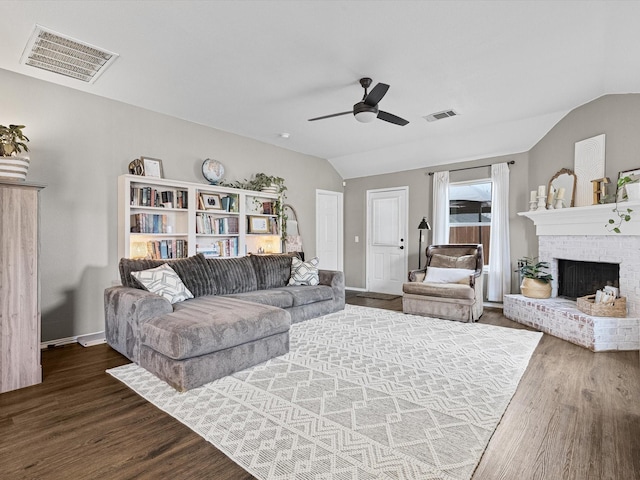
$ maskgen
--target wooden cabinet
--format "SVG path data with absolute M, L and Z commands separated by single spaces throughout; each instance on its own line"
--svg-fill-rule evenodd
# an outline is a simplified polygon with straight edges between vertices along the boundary
M 39 224 L 39 190 L 43 187 L 31 184 L 0 183 L 0 393 L 25 387 L 40 383 L 42 379 L 40 356 L 40 322 L 38 258 L 39 254 L 38 230 Z
M 280 228 L 280 218 L 276 211 L 279 195 L 275 193 L 258 192 L 204 184 L 192 183 L 132 175 L 121 175 L 118 180 L 119 196 L 119 250 L 119 257 L 130 258 L 179 258 L 201 253 L 208 257 L 229 256 L 241 256 L 251 253 L 281 253 Z

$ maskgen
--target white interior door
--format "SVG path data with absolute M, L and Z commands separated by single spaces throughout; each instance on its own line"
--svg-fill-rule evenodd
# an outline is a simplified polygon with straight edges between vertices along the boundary
M 316 190 L 316 254 L 319 259 L 319 268 L 330 270 L 343 270 L 343 196 L 342 192 L 338 192 L 321 190 Z
M 373 190 L 367 192 L 367 290 L 381 293 L 402 294 L 402 285 L 406 279 L 408 266 L 407 255 L 407 208 L 408 186 L 393 189 Z

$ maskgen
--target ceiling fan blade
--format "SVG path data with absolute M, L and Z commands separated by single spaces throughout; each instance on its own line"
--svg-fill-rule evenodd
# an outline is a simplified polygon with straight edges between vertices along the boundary
M 379 111 L 377 118 L 388 122 L 402 126 L 406 125 L 410 122 L 406 120 L 397 116 L 384 111 Z
M 365 104 L 371 106 L 376 106 L 385 95 L 389 89 L 389 85 L 382 83 L 378 83 L 368 94 L 365 98 L 364 101 Z
M 337 113 L 319 117 L 308 119 L 308 121 L 313 121 L 330 118 L 344 115 L 349 114 L 353 114 L 353 112 L 352 110 L 344 112 L 338 113 Z

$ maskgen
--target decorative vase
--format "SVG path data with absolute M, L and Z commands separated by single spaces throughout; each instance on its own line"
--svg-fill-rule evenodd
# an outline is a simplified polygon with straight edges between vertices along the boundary
M 522 294 L 527 297 L 532 298 L 544 299 L 551 297 L 551 283 L 542 281 L 538 279 L 524 277 L 522 281 L 520 289 Z
M 7 156 L 5 157 L 0 157 L 0 180 L 12 182 L 24 182 L 26 179 L 30 161 L 29 157 L 25 156 Z

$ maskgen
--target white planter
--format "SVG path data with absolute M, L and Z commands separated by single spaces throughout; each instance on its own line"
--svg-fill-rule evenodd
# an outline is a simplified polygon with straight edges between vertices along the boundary
M 629 201 L 633 201 L 640 200 L 640 183 L 631 183 L 625 185 L 625 189 L 627 194 L 627 197 Z
M 0 157 L 0 180 L 5 181 L 18 182 L 22 182 L 26 180 L 28 170 L 30 161 L 29 157 L 23 156 L 13 156 L 11 157 Z

